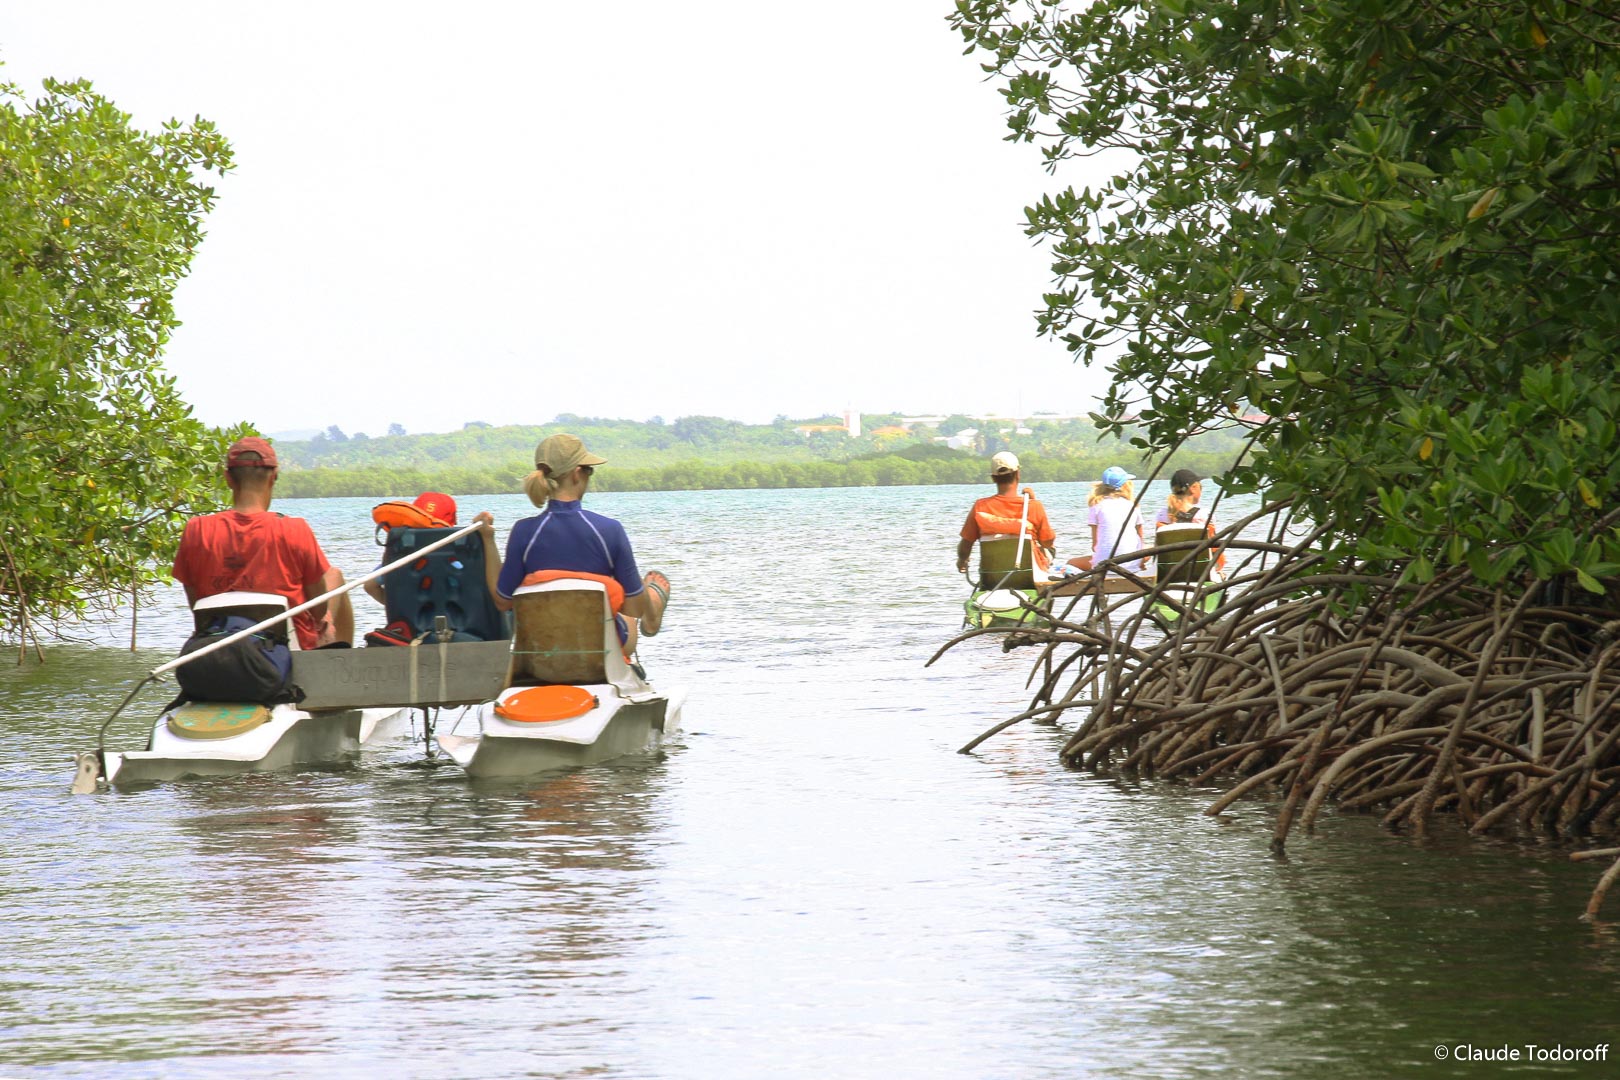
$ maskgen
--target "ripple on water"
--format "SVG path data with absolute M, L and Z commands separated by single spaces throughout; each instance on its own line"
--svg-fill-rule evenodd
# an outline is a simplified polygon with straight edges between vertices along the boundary
M 1604 1041 L 1616 973 L 1612 936 L 1574 923 L 1595 875 L 1546 853 L 1442 840 L 1422 850 L 1360 818 L 1329 818 L 1281 862 L 1266 855 L 1271 808 L 1247 802 L 1219 822 L 1204 815 L 1211 792 L 1098 779 L 1057 765 L 1063 729 L 1020 725 L 964 757 L 955 748 L 1026 704 L 1027 658 L 976 640 L 922 665 L 957 629 L 964 586 L 948 565 L 972 489 L 592 496 L 677 585 L 667 629 L 643 653 L 656 678 L 691 689 L 685 731 L 659 758 L 508 783 L 469 784 L 453 768 L 420 769 L 418 747 L 404 739 L 343 770 L 209 780 L 69 799 L 67 759 L 139 676 L 167 659 L 186 622 L 173 596 L 141 611 L 142 653 L 105 646 L 58 646 L 46 667 L 0 672 L 1 896 L 9 922 L 0 982 L 0 1071 L 105 1077 L 466 1076 L 1299 1076 L 1447 1075 L 1429 1055 L 1435 1041 Z M 288 505 L 311 518 L 338 564 L 351 573 L 375 563 L 364 499 Z M 1079 534 L 1079 485 L 1042 486 L 1060 535 Z M 526 510 L 510 497 L 487 501 L 504 523 Z

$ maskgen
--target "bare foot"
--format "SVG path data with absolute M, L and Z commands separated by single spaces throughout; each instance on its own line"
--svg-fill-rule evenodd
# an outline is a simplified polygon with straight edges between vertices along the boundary
M 651 613 L 639 619 L 640 632 L 647 637 L 655 636 L 659 631 L 670 594 L 670 582 L 665 575 L 657 571 L 652 571 L 644 576 L 644 583 L 652 609 Z

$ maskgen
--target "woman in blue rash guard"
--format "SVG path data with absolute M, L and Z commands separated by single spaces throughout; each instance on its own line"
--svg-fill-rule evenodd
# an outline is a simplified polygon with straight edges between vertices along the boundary
M 524 478 L 523 487 L 531 502 L 542 510 L 540 514 L 517 521 L 511 529 L 495 595 L 496 605 L 506 611 L 513 607 L 512 597 L 529 575 L 542 570 L 595 575 L 615 580 L 623 590 L 623 602 L 617 617 L 620 640 L 629 652 L 635 649 L 637 627 L 649 637 L 657 632 L 668 595 L 668 580 L 656 572 L 640 576 L 627 534 L 619 521 L 584 509 L 581 503 L 595 468 L 607 461 L 589 452 L 577 436 L 560 433 L 544 439 L 535 450 L 535 471 Z

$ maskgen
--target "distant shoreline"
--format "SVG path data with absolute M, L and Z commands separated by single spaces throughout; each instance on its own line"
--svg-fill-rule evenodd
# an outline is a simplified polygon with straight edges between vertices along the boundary
M 596 473 L 591 486 L 599 492 L 642 492 L 708 490 L 759 490 L 953 485 L 988 483 L 987 462 L 965 456 L 916 460 L 897 453 L 847 461 L 704 463 L 685 459 L 663 467 L 614 469 L 606 466 Z M 520 490 L 521 467 L 494 469 L 447 466 L 441 468 L 283 469 L 278 480 L 277 495 L 290 498 L 351 497 L 392 498 L 424 491 L 443 491 L 457 496 L 513 493 Z M 1022 455 L 1023 481 L 1029 484 L 1095 481 L 1108 466 L 1122 464 L 1145 477 L 1148 463 L 1127 457 L 1092 455 L 1066 457 Z M 1225 454 L 1181 454 L 1159 469 L 1163 477 L 1176 468 L 1191 468 L 1205 475 L 1218 476 L 1232 464 Z

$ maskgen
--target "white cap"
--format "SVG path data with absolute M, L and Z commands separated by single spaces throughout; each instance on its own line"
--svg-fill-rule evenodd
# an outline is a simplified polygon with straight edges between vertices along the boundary
M 992 459 L 992 475 L 1017 472 L 1020 468 L 1018 459 L 1013 453 L 1006 451 L 995 453 Z

